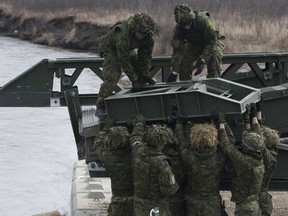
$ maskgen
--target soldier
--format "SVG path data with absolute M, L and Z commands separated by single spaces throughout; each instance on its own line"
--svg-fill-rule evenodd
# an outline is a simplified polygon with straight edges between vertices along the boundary
M 162 151 L 162 150 L 168 141 L 168 135 L 165 127 L 158 124 L 149 126 L 146 133 L 145 122 L 143 116 L 138 116 L 134 121 L 134 126 L 130 141 L 132 148 L 133 160 L 132 164 L 133 168 L 134 180 L 134 214 L 138 216 L 146 216 L 148 215 L 157 208 L 160 216 L 170 216 L 169 205 L 169 196 L 173 195 L 178 189 L 178 185 L 172 172 L 167 158 Z
M 219 77 L 221 69 L 220 66 L 223 55 L 224 45 L 223 41 L 225 37 L 221 35 L 218 27 L 210 17 L 209 13 L 205 11 L 193 11 L 187 4 L 179 4 L 175 6 L 174 11 L 176 26 L 174 29 L 174 35 L 171 44 L 173 49 L 172 60 L 172 72 L 166 82 L 175 82 L 179 73 L 179 80 L 191 80 L 193 69 L 197 68 L 197 69 L 194 75 L 200 74 L 203 70 L 206 63 L 208 73 L 206 78 Z
M 98 156 L 104 165 L 110 177 L 111 181 L 112 196 L 108 211 L 108 216 L 133 216 L 133 197 L 134 193 L 133 186 L 132 158 L 131 149 L 129 142 L 129 137 L 130 135 L 126 127 L 122 126 L 113 126 L 107 130 L 103 130 L 96 136 L 94 144 L 94 148 Z
M 178 120 L 177 121 L 175 129 L 175 133 L 178 139 L 180 153 L 184 167 L 185 167 L 187 176 L 187 185 L 185 191 L 185 198 L 187 205 L 187 210 L 186 215 L 193 216 L 193 215 L 202 216 L 200 215 L 218 216 L 225 215 L 225 211 L 222 206 L 222 199 L 220 195 L 220 185 L 221 175 L 224 169 L 225 161 L 225 156 L 222 151 L 218 147 L 217 128 L 212 124 L 197 124 L 191 127 L 188 139 L 185 137 L 182 122 Z
M 104 57 L 103 68 L 102 73 L 104 82 L 102 84 L 100 88 L 96 105 L 97 106 L 96 115 L 101 119 L 106 118 L 106 113 L 104 99 L 111 95 L 120 78 L 122 68 L 132 83 L 132 90 L 138 91 L 142 84 L 148 83 L 154 86 L 155 82 L 149 75 L 149 71 L 151 62 L 152 52 L 154 44 L 153 34 L 154 28 L 154 20 L 147 14 L 141 13 L 129 17 L 127 20 L 118 22 L 110 28 L 108 32 L 100 38 L 99 45 L 99 54 Z
M 232 196 L 231 201 L 236 202 L 235 216 L 260 216 L 261 212 L 258 200 L 261 190 L 264 172 L 264 166 L 262 156 L 261 154 L 264 148 L 264 142 L 263 137 L 259 134 L 253 131 L 244 131 L 242 137 L 242 149 L 238 150 L 235 146 L 233 142 L 228 138 L 227 131 L 231 131 L 228 125 L 225 125 L 225 117 L 224 113 L 219 113 L 219 120 L 220 124 L 219 129 L 219 135 L 220 145 L 224 152 L 230 159 L 234 170 L 232 179 L 231 188 Z M 258 124 L 257 120 L 254 116 L 252 124 Z
M 256 115 L 257 119 L 261 126 L 261 132 L 263 136 L 265 139 L 265 143 L 266 149 L 265 147 L 262 153 L 265 170 L 262 186 L 261 192 L 259 196 L 259 202 L 262 213 L 262 216 L 271 216 L 273 210 L 272 197 L 268 192 L 269 184 L 272 176 L 277 164 L 277 154 L 278 156 L 277 149 L 278 151 L 277 146 L 278 145 L 280 141 L 279 132 L 266 126 L 265 126 L 262 120 L 262 111 L 263 98 L 257 103 L 256 104 L 256 108 L 257 110 Z M 257 124 L 252 124 L 252 129 L 257 130 L 259 130 Z M 257 127 L 256 129 L 253 127 Z
M 164 147 L 163 151 L 165 155 L 169 157 L 171 169 L 179 186 L 179 188 L 176 193 L 171 196 L 170 197 L 170 210 L 171 216 L 185 216 L 185 210 L 184 191 L 186 183 L 186 177 L 184 168 L 182 163 L 177 144 L 177 139 L 172 129 L 168 127 L 165 127 L 170 137 L 167 143 Z

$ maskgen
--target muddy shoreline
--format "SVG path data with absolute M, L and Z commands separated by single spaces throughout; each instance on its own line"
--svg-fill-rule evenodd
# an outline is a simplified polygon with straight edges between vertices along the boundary
M 91 23 L 85 22 L 75 22 L 75 17 L 71 16 L 60 18 L 56 18 L 49 21 L 45 21 L 40 19 L 32 18 L 23 19 L 21 16 L 13 16 L 0 9 L 0 34 L 4 36 L 14 37 L 23 40 L 31 41 L 32 43 L 64 48 L 67 49 L 80 50 L 92 52 L 97 54 L 99 39 L 107 30 L 110 26 L 103 26 Z

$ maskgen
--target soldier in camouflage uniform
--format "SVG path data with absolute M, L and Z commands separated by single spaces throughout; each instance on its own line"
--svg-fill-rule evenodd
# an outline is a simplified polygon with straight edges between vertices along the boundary
M 184 191 L 186 183 L 186 177 L 185 172 L 182 161 L 180 156 L 178 147 L 177 143 L 177 139 L 172 129 L 168 127 L 163 127 L 166 128 L 168 133 L 170 137 L 167 143 L 164 147 L 163 151 L 165 155 L 169 157 L 171 169 L 179 186 L 179 188 L 175 194 L 171 196 L 170 197 L 170 210 L 171 216 L 185 216 L 185 210 Z
M 233 141 L 232 143 L 228 138 L 227 131 L 232 131 L 227 124 L 225 126 L 225 117 L 224 113 L 219 113 L 219 120 L 220 124 L 219 129 L 219 135 L 220 145 L 224 152 L 229 158 L 231 161 L 234 169 L 231 186 L 232 197 L 231 200 L 236 203 L 235 216 L 261 216 L 261 212 L 258 200 L 259 200 L 259 195 L 261 191 L 262 184 L 264 172 L 264 166 L 262 156 L 262 152 L 264 148 L 264 140 L 262 136 L 258 133 L 254 131 L 244 131 L 242 137 L 242 149 L 238 150 L 235 146 Z M 255 122 L 253 124 L 258 125 L 257 118 Z
M 126 127 L 120 126 L 114 126 L 110 128 L 100 131 L 96 137 L 94 143 L 94 147 L 98 156 L 102 162 L 111 179 L 111 183 L 112 195 L 111 202 L 108 209 L 108 216 L 133 216 L 134 209 L 133 208 L 133 194 L 134 196 L 133 183 L 132 158 L 131 149 L 129 142 L 129 137 L 130 135 Z
M 220 185 L 221 175 L 224 169 L 225 161 L 225 156 L 222 151 L 218 148 L 217 131 L 216 127 L 212 124 L 197 124 L 192 127 L 189 134 L 189 138 L 186 137 L 184 131 L 183 126 L 181 121 L 177 120 L 175 131 L 179 144 L 180 155 L 187 174 L 187 185 L 185 191 L 185 198 L 187 206 L 186 215 L 189 216 L 221 216 L 224 212 L 222 208 L 222 199 L 220 195 Z
M 112 94 L 121 76 L 122 68 L 132 83 L 133 90 L 137 91 L 141 86 L 143 84 L 148 83 L 152 85 L 156 82 L 149 76 L 149 72 L 151 61 L 154 42 L 153 34 L 154 30 L 154 21 L 148 14 L 140 13 L 130 17 L 127 20 L 118 22 L 110 28 L 108 32 L 100 38 L 99 45 L 99 54 L 104 57 L 103 68 L 102 73 L 104 81 L 100 88 L 96 105 L 97 106 L 96 115 L 101 118 L 106 116 L 104 99 Z
M 265 126 L 261 128 L 262 133 L 265 139 L 265 143 L 266 147 L 262 153 L 265 169 L 264 177 L 263 178 L 262 189 L 259 198 L 259 202 L 262 213 L 262 216 L 271 216 L 273 211 L 272 196 L 268 193 L 268 189 L 270 181 L 277 164 L 277 144 L 279 144 L 280 140 L 279 136 L 277 131 Z
M 207 65 L 207 78 L 218 77 L 220 76 L 221 66 L 221 62 L 223 55 L 224 45 L 223 40 L 225 37 L 221 35 L 218 27 L 210 17 L 209 13 L 204 11 L 193 11 L 187 4 L 180 4 L 175 6 L 174 11 L 176 26 L 174 30 L 174 35 L 171 44 L 173 49 L 172 62 L 172 72 L 166 82 L 171 82 L 176 81 L 178 73 L 180 80 L 191 80 L 193 69 L 197 69 L 194 75 L 200 74 L 203 70 L 206 63 Z
M 149 126 L 146 133 L 145 122 L 142 117 L 138 116 L 134 122 L 134 126 L 130 141 L 132 148 L 133 157 L 132 162 L 134 178 L 134 214 L 138 216 L 145 216 L 149 215 L 152 209 L 159 208 L 159 216 L 170 216 L 169 203 L 169 196 L 173 195 L 178 190 L 178 186 L 168 161 L 168 157 L 163 154 L 162 150 L 168 141 L 168 135 L 164 126 L 156 125 Z
M 268 192 L 269 184 L 272 176 L 277 164 L 277 145 L 279 144 L 280 140 L 278 131 L 277 131 L 266 126 L 264 124 L 262 120 L 262 112 L 261 112 L 263 100 L 262 98 L 256 105 L 257 112 L 256 113 L 256 117 L 255 116 L 252 119 L 252 130 L 259 132 L 257 133 L 262 133 L 262 134 L 265 139 L 265 144 L 266 148 L 262 151 L 263 160 L 265 168 L 265 172 L 264 174 L 261 192 L 259 196 L 259 202 L 262 213 L 262 216 L 271 216 L 273 210 L 272 197 Z M 261 132 L 258 125 L 259 124 L 255 124 L 255 118 L 257 117 L 259 123 L 261 127 Z

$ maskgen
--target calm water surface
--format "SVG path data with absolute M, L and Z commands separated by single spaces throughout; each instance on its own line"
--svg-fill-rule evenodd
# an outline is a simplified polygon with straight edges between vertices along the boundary
M 15 216 L 27 216 L 57 209 L 62 213 L 69 212 L 69 208 L 72 170 L 73 165 L 77 158 L 75 143 L 70 121 L 66 107 L 36 108 L 20 108 L 0 107 L 0 189 L 0 215 Z M 0 56 L 0 87 L 43 59 L 51 59 L 71 57 L 92 57 L 96 54 L 87 53 L 71 52 L 67 50 L 38 45 L 12 38 L 0 37 L 0 45 L 1 49 Z M 79 80 L 79 84 L 84 86 L 79 92 L 93 92 L 97 91 L 101 83 L 89 70 Z

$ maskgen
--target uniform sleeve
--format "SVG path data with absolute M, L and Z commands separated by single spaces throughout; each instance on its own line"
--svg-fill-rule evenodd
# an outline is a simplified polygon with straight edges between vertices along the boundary
M 154 39 L 152 35 L 149 37 L 148 42 L 144 44 L 144 46 L 139 47 L 138 52 L 138 60 L 139 72 L 144 75 L 149 75 L 150 71 L 151 63 L 152 53 L 154 45 Z
M 129 43 L 130 39 L 129 36 L 129 32 L 130 31 L 121 29 L 122 30 L 118 30 L 118 32 L 115 32 L 116 42 L 116 46 L 117 56 L 120 62 L 121 66 L 123 70 L 128 76 L 130 78 L 128 74 L 133 74 L 134 72 L 134 70 L 131 64 L 130 57 L 130 48 Z
M 258 134 L 262 136 L 263 136 L 261 130 L 261 128 L 260 124 L 256 123 L 257 124 L 252 124 L 251 127 L 252 130 Z
M 175 28 L 174 31 L 173 38 L 171 41 L 171 46 L 173 49 L 172 60 L 171 58 L 172 71 L 174 71 L 178 73 L 180 72 L 181 65 L 183 61 L 185 54 L 184 47 L 185 49 L 185 41 L 181 38 L 177 32 L 177 28 Z
M 175 133 L 178 140 L 179 146 L 180 151 L 184 151 L 183 150 L 188 148 L 189 147 L 189 143 L 187 141 L 184 131 L 183 125 L 181 123 L 177 123 L 175 129 Z
M 104 163 L 105 161 L 104 156 L 107 151 L 109 151 L 107 145 L 106 146 L 108 136 L 107 132 L 103 131 L 100 131 L 96 136 L 94 142 L 94 148 L 96 151 L 96 153 L 100 160 Z
M 145 133 L 146 129 L 145 130 L 145 125 L 143 123 L 139 122 L 134 127 L 132 132 L 130 136 L 130 144 L 132 149 L 132 153 L 133 153 L 141 146 L 143 146 L 143 137 Z
M 204 17 L 204 24 L 203 37 L 205 44 L 202 56 L 206 61 L 208 61 L 212 55 L 216 52 L 217 48 L 216 46 L 218 38 L 219 32 L 218 26 L 209 18 L 208 17 Z
M 247 167 L 249 167 L 249 164 L 246 163 L 248 163 L 240 151 L 235 147 L 234 143 L 232 143 L 227 134 L 225 130 L 226 129 L 219 129 L 219 144 L 221 148 L 224 153 L 231 161 L 233 165 L 233 167 L 240 169 Z
M 163 195 L 173 195 L 177 191 L 179 187 L 175 179 L 175 177 L 168 162 L 166 160 L 161 163 L 160 170 L 159 180 L 160 190 Z

